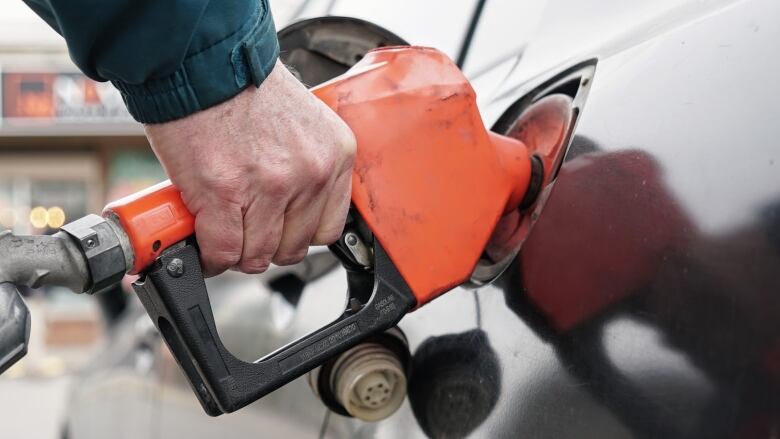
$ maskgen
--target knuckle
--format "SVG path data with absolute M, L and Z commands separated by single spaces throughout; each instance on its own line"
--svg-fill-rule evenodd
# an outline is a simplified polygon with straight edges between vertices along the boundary
M 319 245 L 327 245 L 331 244 L 339 239 L 341 235 L 341 230 L 337 228 L 332 227 L 327 229 L 318 230 L 313 239 L 313 243 Z
M 324 180 L 329 179 L 333 171 L 335 162 L 334 158 L 331 154 L 321 158 L 313 163 L 313 170 L 318 178 Z
M 263 194 L 274 197 L 282 197 L 286 195 L 290 189 L 290 173 L 284 170 L 276 168 L 270 168 L 262 171 L 260 176 L 259 189 Z
M 330 127 L 334 142 L 334 146 L 337 147 L 342 154 L 347 155 L 354 154 L 357 145 L 356 138 L 354 133 L 346 122 L 334 112 L 330 111 L 329 112 Z
M 299 250 L 290 253 L 278 254 L 274 257 L 273 262 L 278 265 L 283 266 L 296 264 L 302 261 L 306 257 L 307 253 L 307 249 Z
M 257 274 L 266 271 L 270 265 L 272 256 L 275 249 L 271 244 L 272 240 L 266 239 L 264 243 L 262 244 L 255 243 L 255 245 L 250 245 L 244 248 L 244 253 L 238 265 L 238 269 L 242 272 L 250 274 Z
M 242 183 L 240 179 L 224 178 L 219 178 L 213 177 L 211 178 L 205 177 L 204 188 L 209 192 L 215 195 L 218 199 L 223 200 L 229 203 L 234 203 L 241 204 L 245 191 Z
M 259 274 L 264 272 L 268 269 L 270 265 L 270 261 L 266 259 L 260 258 L 254 258 L 252 259 L 241 260 L 238 265 L 238 269 L 242 272 L 248 274 Z
M 346 128 L 344 135 L 340 143 L 342 153 L 344 158 L 350 160 L 355 156 L 357 149 L 357 142 L 353 132 L 348 128 Z
M 307 161 L 307 174 L 309 177 L 309 181 L 318 189 L 322 189 L 326 183 L 330 180 L 333 168 L 333 160 L 329 157 L 321 157 L 317 158 L 313 157 Z
M 213 251 L 205 254 L 209 255 L 204 258 L 208 266 L 220 271 L 223 271 L 238 264 L 240 260 L 240 253 L 233 251 L 226 251 Z

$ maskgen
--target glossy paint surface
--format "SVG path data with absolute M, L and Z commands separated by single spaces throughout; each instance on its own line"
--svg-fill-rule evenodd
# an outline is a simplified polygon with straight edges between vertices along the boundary
M 456 376 L 451 367 L 464 374 L 452 379 L 431 379 L 410 391 L 411 411 L 425 433 L 432 437 L 773 437 L 780 425 L 780 296 L 780 170 L 780 130 L 774 121 L 780 86 L 773 80 L 780 32 L 779 9 L 772 1 L 722 4 L 697 16 L 687 8 L 661 33 L 608 42 L 610 46 L 581 52 L 570 63 L 596 58 L 596 67 L 568 154 L 546 206 L 514 266 L 492 286 L 473 293 L 472 316 L 468 316 L 469 291 L 453 292 L 403 321 L 401 327 L 431 334 L 443 315 L 457 312 L 463 325 L 425 339 L 416 346 L 415 361 L 423 362 L 434 345 L 462 361 L 437 361 L 423 369 L 445 369 L 438 377 Z M 400 431 L 403 420 L 378 427 L 385 435 Z M 525 91 L 544 81 L 544 74 L 521 85 Z M 500 393 L 497 398 L 479 398 L 480 391 Z

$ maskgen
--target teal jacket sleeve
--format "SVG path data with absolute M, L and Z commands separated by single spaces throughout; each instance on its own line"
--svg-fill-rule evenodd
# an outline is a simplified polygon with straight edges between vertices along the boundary
M 128 109 L 135 119 L 144 123 L 160 123 L 183 117 L 227 100 L 250 85 L 259 86 L 272 69 L 279 53 L 275 29 L 267 0 L 24 0 L 36 13 L 65 38 L 71 58 L 86 75 L 98 81 L 111 81 L 121 93 Z

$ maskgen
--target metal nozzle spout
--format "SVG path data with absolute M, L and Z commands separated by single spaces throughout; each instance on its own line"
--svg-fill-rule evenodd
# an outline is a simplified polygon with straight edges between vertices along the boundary
M 66 234 L 61 232 L 48 236 L 44 235 L 36 236 L 17 236 L 8 231 L 0 232 L 0 283 L 7 282 L 20 286 L 35 288 L 46 285 L 55 285 L 67 287 L 77 293 L 81 293 L 90 286 L 90 276 L 84 257 L 76 243 Z

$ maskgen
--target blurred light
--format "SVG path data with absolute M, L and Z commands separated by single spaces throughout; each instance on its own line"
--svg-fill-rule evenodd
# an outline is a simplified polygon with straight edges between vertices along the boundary
M 14 210 L 11 208 L 5 208 L 0 211 L 0 225 L 7 228 L 12 228 L 16 223 L 16 216 Z
M 55 206 L 47 209 L 47 223 L 50 228 L 54 229 L 62 227 L 64 225 L 66 217 L 64 210 L 59 207 Z
M 42 228 L 46 227 L 48 220 L 48 213 L 46 209 L 39 206 L 32 209 L 29 214 L 29 220 L 33 227 L 38 228 Z

